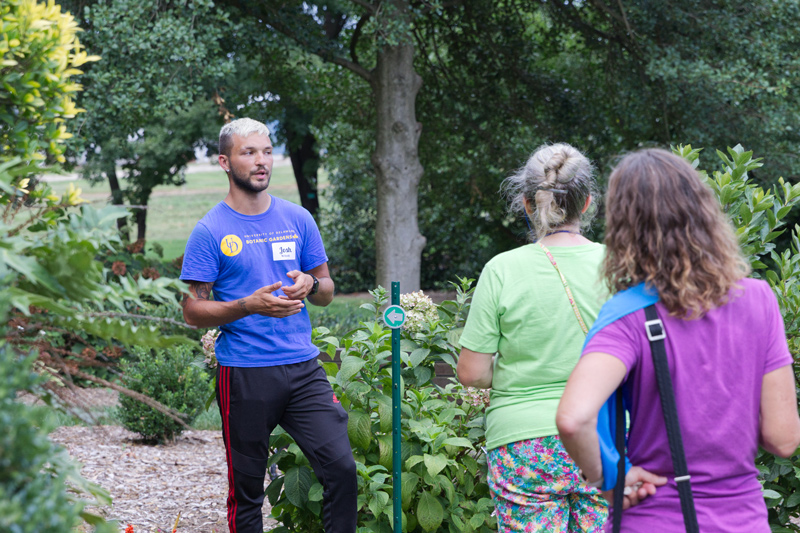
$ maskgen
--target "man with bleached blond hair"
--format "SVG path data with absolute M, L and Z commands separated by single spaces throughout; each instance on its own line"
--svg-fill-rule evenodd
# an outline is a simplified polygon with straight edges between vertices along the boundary
M 302 449 L 323 487 L 323 522 L 326 533 L 355 533 L 357 488 L 356 469 L 347 433 L 347 413 L 342 408 L 317 360 L 318 350 L 311 341 L 311 327 L 304 301 L 325 307 L 332 301 L 334 289 L 321 236 L 311 215 L 303 208 L 267 193 L 273 166 L 272 146 L 266 125 L 245 117 L 224 125 L 220 133 L 219 164 L 229 177 L 229 194 L 197 223 L 187 244 L 180 278 L 188 282 L 191 296 L 184 301 L 184 318 L 189 324 L 204 328 L 219 327 L 222 332 L 216 342 L 217 372 L 217 400 L 221 415 L 228 468 L 228 522 L 231 533 L 263 533 L 262 511 L 270 434 L 278 424 L 287 431 Z

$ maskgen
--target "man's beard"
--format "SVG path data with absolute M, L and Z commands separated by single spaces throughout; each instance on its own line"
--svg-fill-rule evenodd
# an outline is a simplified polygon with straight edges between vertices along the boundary
M 249 173 L 247 177 L 242 177 L 242 175 L 237 173 L 233 167 L 230 168 L 230 173 L 233 183 L 241 190 L 252 193 L 259 193 L 268 188 L 271 176 L 269 172 L 267 173 L 267 177 L 266 181 L 254 183 L 249 179 L 250 175 Z M 267 167 L 259 167 L 265 169 Z

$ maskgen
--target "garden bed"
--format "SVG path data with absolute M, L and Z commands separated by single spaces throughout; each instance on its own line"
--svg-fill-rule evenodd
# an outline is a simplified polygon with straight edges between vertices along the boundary
M 71 456 L 82 464 L 82 473 L 84 477 L 109 491 L 113 499 L 112 506 L 93 510 L 110 520 L 117 520 L 122 531 L 131 524 L 135 533 L 171 532 L 177 517 L 181 513 L 177 531 L 181 533 L 227 533 L 225 500 L 227 492 L 226 466 L 223 442 L 219 431 L 186 431 L 172 443 L 163 445 L 144 444 L 135 434 L 117 426 L 65 426 L 55 430 L 51 435 L 53 441 L 65 447 Z M 115 394 L 104 391 L 87 394 L 87 400 L 95 402 L 115 402 Z M 265 502 L 264 511 L 264 528 L 268 529 L 279 524 L 268 517 L 271 508 Z

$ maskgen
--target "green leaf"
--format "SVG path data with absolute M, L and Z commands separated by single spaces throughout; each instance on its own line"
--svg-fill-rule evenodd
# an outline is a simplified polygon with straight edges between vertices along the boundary
M 415 465 L 419 463 L 424 461 L 424 458 L 420 455 L 411 455 L 406 461 L 405 465 L 408 470 L 412 469 Z
M 433 455 L 428 454 L 424 454 L 423 459 L 428 472 L 433 478 L 446 467 L 448 463 L 448 459 L 445 455 L 441 454 Z
M 362 411 L 354 410 L 349 413 L 348 426 L 348 436 L 352 446 L 367 451 L 370 445 L 372 436 L 371 429 L 371 420 L 369 415 Z
M 325 371 L 327 376 L 334 377 L 338 374 L 339 368 L 337 364 L 333 362 L 327 362 L 322 364 L 322 366 Z
M 271 506 L 275 506 L 279 499 L 284 482 L 284 478 L 283 476 L 271 481 L 266 490 L 265 493 Z
M 304 508 L 308 500 L 309 491 L 314 481 L 314 477 L 310 468 L 306 466 L 292 467 L 287 471 L 284 477 L 284 490 L 288 500 L 297 507 Z
M 0 261 L 10 268 L 16 271 L 33 284 L 37 284 L 46 288 L 54 294 L 60 294 L 65 290 L 51 274 L 32 257 L 27 257 L 15 254 L 8 249 L 0 248 Z
M 27 315 L 29 314 L 29 307 L 32 305 L 46 309 L 64 316 L 72 316 L 76 314 L 76 311 L 63 305 L 49 297 L 26 291 L 17 287 L 9 287 L 5 289 L 6 295 L 9 299 L 10 303 L 21 312 Z
M 388 432 L 392 431 L 393 416 L 392 411 L 392 399 L 384 394 L 380 393 L 375 398 L 378 407 L 379 423 L 380 432 Z
M 379 456 L 378 463 L 386 468 L 390 473 L 393 469 L 393 440 L 391 435 L 380 435 L 377 437 L 379 449 Z
M 409 366 L 416 367 L 425 360 L 430 353 L 430 349 L 426 348 L 419 348 L 410 353 L 409 360 Z
M 402 508 L 405 512 L 410 508 L 413 498 L 416 493 L 416 489 L 420 479 L 417 474 L 410 472 L 403 472 L 401 479 L 401 498 Z
M 481 513 L 473 515 L 470 519 L 470 524 L 473 528 L 477 528 L 481 526 L 485 520 L 486 516 Z
M 308 500 L 314 502 L 322 501 L 323 497 L 323 486 L 318 482 L 313 485 L 309 491 L 308 496 Z
M 449 330 L 446 335 L 447 341 L 454 346 L 459 349 L 461 348 L 460 343 L 460 339 L 464 329 L 463 326 L 459 328 L 454 328 Z
M 377 518 L 381 515 L 386 505 L 389 500 L 389 496 L 386 492 L 382 491 L 378 491 L 373 494 L 373 497 L 368 506 L 373 515 Z
M 443 444 L 448 445 L 465 447 L 468 448 L 473 449 L 473 445 L 468 439 L 461 437 L 452 437 L 445 440 Z
M 427 491 L 422 491 L 416 513 L 419 525 L 427 532 L 432 532 L 437 530 L 443 521 L 444 515 L 444 511 L 438 499 L 432 495 Z
M 339 372 L 336 377 L 336 382 L 343 386 L 364 367 L 366 362 L 360 358 L 352 356 L 345 356 L 342 360 Z
M 775 500 L 776 499 L 781 499 L 782 497 L 779 493 L 773 490 L 769 489 L 764 489 L 766 490 L 763 490 L 762 494 L 765 499 Z
M 793 492 L 789 497 L 784 504 L 785 507 L 790 508 L 800 505 L 800 492 Z

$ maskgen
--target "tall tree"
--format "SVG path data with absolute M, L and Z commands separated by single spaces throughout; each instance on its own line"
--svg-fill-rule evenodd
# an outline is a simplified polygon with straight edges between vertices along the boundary
M 90 179 L 107 179 L 111 187 L 112 203 L 120 205 L 127 202 L 136 206 L 145 206 L 154 187 L 163 184 L 182 184 L 185 164 L 190 160 L 194 145 L 204 130 L 200 123 L 213 123 L 216 113 L 210 105 L 191 108 L 199 100 L 209 100 L 216 87 L 233 73 L 233 64 L 224 54 L 223 39 L 234 29 L 227 14 L 217 9 L 212 0 L 195 0 L 183 3 L 163 2 L 156 0 L 110 0 L 106 2 L 80 0 L 66 3 L 79 18 L 86 29 L 86 47 L 104 58 L 92 67 L 83 78 L 85 90 L 79 103 L 87 110 L 85 118 L 74 130 L 86 140 L 85 151 L 88 162 L 83 173 Z M 134 209 L 138 239 L 145 239 L 147 210 L 139 207 Z M 117 166 L 121 161 L 123 168 L 122 180 L 118 174 Z M 196 115 L 206 110 L 205 118 Z M 120 220 L 121 230 L 126 221 Z
M 273 30 L 290 38 L 304 50 L 357 75 L 366 83 L 372 97 L 375 111 L 375 147 L 372 157 L 377 184 L 376 259 L 377 282 L 387 287 L 391 281 L 399 281 L 404 290 L 417 290 L 420 286 L 421 254 L 427 240 L 419 233 L 418 216 L 418 189 L 423 170 L 419 159 L 418 146 L 422 126 L 416 120 L 416 100 L 422 81 L 414 66 L 415 47 L 412 32 L 414 20 L 420 15 L 409 0 L 365 0 L 308 2 L 294 0 L 278 3 L 227 0 L 222 2 L 239 9 Z M 338 27 L 341 31 L 330 31 L 331 26 Z
M 796 111 L 800 105 L 800 39 L 796 29 L 800 21 L 800 2 L 793 0 L 778 2 L 766 0 L 680 0 L 668 2 L 602 0 L 576 1 L 542 2 L 552 19 L 554 32 L 569 32 L 579 34 L 585 54 L 604 66 L 605 74 L 597 79 L 597 105 L 607 114 L 607 126 L 623 139 L 624 149 L 648 142 L 666 145 L 682 142 L 721 147 L 744 143 L 768 161 L 768 166 L 787 177 L 800 177 L 800 117 Z
M 425 127 L 420 144 L 420 158 L 426 170 L 420 186 L 420 225 L 429 242 L 423 252 L 424 286 L 429 287 L 460 275 L 477 273 L 488 257 L 524 241 L 525 221 L 508 219 L 497 192 L 502 179 L 523 163 L 527 155 L 543 142 L 568 141 L 587 153 L 597 164 L 601 180 L 618 154 L 642 145 L 690 143 L 722 148 L 752 141 L 785 176 L 797 176 L 798 94 L 797 41 L 797 2 L 758 1 L 747 5 L 759 18 L 742 17 L 745 3 L 696 1 L 657 3 L 641 1 L 540 2 L 472 0 L 446 3 L 436 17 L 416 18 L 414 29 L 419 53 L 416 68 L 425 81 L 416 108 Z M 352 223 L 348 231 L 351 256 L 368 255 Z M 345 185 L 353 192 L 361 162 L 348 155 L 353 171 Z M 356 201 L 344 191 L 336 197 L 350 206 Z M 357 121 L 343 113 L 340 120 Z

